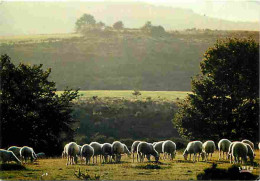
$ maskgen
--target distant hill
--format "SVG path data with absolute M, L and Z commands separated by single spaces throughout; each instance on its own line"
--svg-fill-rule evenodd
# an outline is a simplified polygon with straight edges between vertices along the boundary
M 0 35 L 31 34 L 62 33 L 69 33 L 74 31 L 74 26 L 77 19 L 84 13 L 93 14 L 97 21 L 102 21 L 106 24 L 111 26 L 115 22 L 119 20 L 123 20 L 125 27 L 134 28 L 138 28 L 143 25 L 146 21 L 151 21 L 155 25 L 161 25 L 168 30 L 178 30 L 191 28 L 227 30 L 259 30 L 259 24 L 250 22 L 235 22 L 213 18 L 196 14 L 191 10 L 178 8 L 159 6 L 154 6 L 149 4 L 138 2 L 113 3 L 111 2 L 9 2 L 3 1 L 0 5 Z
M 89 33 L 84 37 L 76 34 L 24 36 L 6 37 L 0 37 L 0 52 L 8 54 L 15 63 L 24 62 L 32 64 L 43 64 L 45 68 L 52 67 L 51 79 L 57 83 L 57 89 L 62 90 L 68 86 L 74 88 L 80 87 L 81 90 L 131 90 L 135 89 L 144 90 L 160 90 L 191 91 L 191 77 L 199 73 L 199 64 L 205 51 L 216 42 L 217 38 L 236 37 L 253 37 L 257 42 L 259 39 L 259 32 L 246 32 L 199 30 L 176 31 L 168 33 L 162 36 L 152 36 L 141 32 L 137 30 L 128 30 L 120 32 L 116 31 L 112 31 L 96 33 Z

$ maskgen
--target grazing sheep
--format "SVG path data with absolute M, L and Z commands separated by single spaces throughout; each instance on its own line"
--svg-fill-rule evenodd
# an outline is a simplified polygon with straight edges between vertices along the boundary
M 189 142 L 183 154 L 185 160 L 187 160 L 188 154 L 190 154 L 190 161 L 191 159 L 191 154 L 193 154 L 193 162 L 197 161 L 196 160 L 196 156 L 198 152 L 199 156 L 198 154 L 198 160 L 199 162 L 200 155 L 202 151 L 202 142 L 200 141 L 191 141 L 193 142 Z
M 151 143 L 143 142 L 142 142 L 138 144 L 137 151 L 137 161 L 139 156 L 140 158 L 140 162 L 143 162 L 144 160 L 145 155 L 150 162 L 150 155 L 153 155 L 155 157 L 155 161 L 158 162 L 159 158 L 159 155 L 157 151 L 156 151 Z
M 121 158 L 121 154 L 124 154 L 124 146 L 121 142 L 117 141 L 115 141 L 112 143 L 112 147 L 113 159 L 115 159 L 115 162 L 120 162 Z
M 125 144 L 122 143 L 124 148 L 124 153 L 128 155 L 129 157 L 131 154 L 131 153 Z
M 142 141 L 134 141 L 131 147 L 131 152 L 133 155 L 133 163 L 134 161 L 134 153 L 138 152 L 137 151 L 137 148 L 138 144 Z M 138 162 L 138 159 L 137 160 Z
M 12 146 L 10 147 L 6 150 L 11 151 L 15 154 L 15 156 L 18 158 L 20 158 L 20 149 L 23 147 Z
M 30 159 L 32 163 L 34 159 L 35 160 L 37 157 L 33 149 L 33 148 L 26 146 L 25 146 L 21 148 L 20 151 L 20 155 L 21 159 L 23 159 L 25 163 L 28 159 Z
M 208 161 L 208 157 L 210 153 L 211 154 L 211 158 L 212 160 L 212 155 L 214 152 L 216 148 L 214 141 L 209 140 L 209 141 L 204 142 L 202 146 L 202 152 L 201 157 L 202 155 L 202 160 Z
M 229 147 L 228 154 L 228 159 L 230 156 L 230 163 L 232 163 L 232 157 L 233 159 L 232 154 L 232 148 L 234 144 L 235 143 L 240 141 L 235 141 L 231 143 Z
M 164 141 L 162 145 L 162 151 L 164 154 L 164 159 L 166 156 L 166 154 L 170 155 L 171 160 L 173 160 L 174 157 L 175 159 L 176 151 L 176 145 L 173 141 L 169 140 L 165 141 Z
M 14 161 L 19 164 L 21 164 L 21 162 L 15 155 L 12 151 L 4 150 L 5 149 L 0 149 L 0 161 L 2 161 L 4 163 Z
M 240 142 L 235 142 L 232 147 L 232 155 L 234 158 L 234 163 L 238 163 L 239 162 L 239 158 L 243 159 L 241 161 L 244 163 L 246 163 L 247 159 L 248 149 L 246 145 L 244 143 Z
M 231 143 L 232 142 L 227 139 L 222 139 L 218 142 L 219 156 L 219 161 L 221 158 L 221 151 L 223 154 L 223 161 L 224 159 L 224 155 L 226 152 L 226 159 L 228 159 L 228 153 L 229 147 Z
M 102 160 L 101 161 L 102 151 L 101 150 L 102 144 L 101 144 L 97 142 L 91 142 L 89 145 L 94 149 L 94 153 L 93 162 L 94 164 L 94 159 L 96 156 L 96 164 L 97 162 L 97 157 L 100 156 L 100 164 Z
M 77 165 L 77 156 L 79 152 L 79 147 L 75 142 L 71 142 L 71 144 L 70 142 L 66 148 L 67 158 L 68 156 L 67 160 L 67 164 L 66 165 L 72 164 L 70 165 L 72 165 L 76 163 Z
M 65 145 L 64 148 L 63 152 L 62 153 L 62 158 L 66 158 L 68 154 L 67 155 L 66 149 L 67 151 L 67 147 L 69 144 L 69 143 Z
M 112 154 L 113 156 L 112 151 L 112 145 L 109 143 L 106 143 L 102 144 L 102 149 L 101 147 L 102 153 L 103 164 L 105 161 L 106 163 L 108 162 L 112 162 Z
M 93 155 L 94 157 L 94 150 L 90 145 L 86 144 L 85 144 L 81 147 L 80 156 L 82 157 L 80 158 L 85 157 L 86 162 L 86 166 L 89 162 L 90 165 L 90 160 Z
M 246 143 L 244 143 L 247 147 L 248 151 L 247 156 L 249 157 L 251 165 L 253 165 L 253 161 L 255 157 L 255 154 L 251 146 L 252 145 L 250 145 Z
M 153 144 L 153 148 L 159 153 L 160 156 L 160 153 L 163 153 L 162 148 L 162 144 L 163 146 L 164 141 L 158 141 L 160 142 L 155 142 L 157 143 Z
M 258 148 L 260 151 L 260 143 L 259 141 Z
M 241 141 L 243 142 L 241 143 L 245 143 L 250 145 L 253 150 L 254 150 L 254 143 L 246 139 L 245 139 Z
M 37 158 L 45 158 L 46 157 L 45 153 L 41 152 L 36 154 Z

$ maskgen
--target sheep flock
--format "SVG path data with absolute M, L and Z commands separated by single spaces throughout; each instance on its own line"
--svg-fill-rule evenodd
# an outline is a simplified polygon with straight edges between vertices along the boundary
M 98 163 L 97 158 L 99 157 L 100 163 L 110 163 L 114 162 L 117 163 L 121 162 L 121 158 L 123 155 L 132 156 L 132 161 L 144 162 L 145 158 L 149 161 L 153 160 L 157 163 L 160 159 L 165 161 L 166 159 L 173 160 L 177 154 L 176 150 L 177 150 L 176 144 L 172 140 L 167 140 L 151 143 L 143 141 L 134 141 L 130 149 L 125 144 L 115 140 L 112 144 L 108 143 L 104 143 L 92 142 L 88 144 L 80 145 L 74 142 L 71 142 L 65 145 L 61 155 L 62 159 L 67 159 L 66 165 L 72 165 L 80 163 L 79 162 L 84 164 Z M 248 158 L 252 165 L 255 157 L 254 148 L 254 143 L 248 140 L 236 141 L 231 142 L 229 139 L 222 139 L 216 144 L 211 140 L 206 141 L 203 143 L 200 141 L 192 141 L 188 143 L 186 148 L 183 153 L 184 160 L 188 160 L 188 155 L 191 162 L 191 156 L 193 156 L 192 162 L 195 162 L 201 160 L 206 162 L 212 159 L 212 155 L 218 148 L 219 154 L 219 160 L 230 160 L 230 163 L 236 164 L 237 163 L 246 163 Z M 36 159 L 45 158 L 45 153 L 41 152 L 36 154 L 32 148 L 27 146 L 20 147 L 16 146 L 12 146 L 7 149 L 0 149 L 0 161 L 4 163 L 16 162 L 18 164 L 25 164 L 29 162 L 34 162 Z M 259 148 L 260 144 L 258 144 L 258 150 Z

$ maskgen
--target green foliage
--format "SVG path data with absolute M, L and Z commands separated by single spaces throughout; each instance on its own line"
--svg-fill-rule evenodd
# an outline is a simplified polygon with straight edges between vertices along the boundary
M 112 142 L 115 140 L 123 140 L 129 147 L 132 140 L 149 138 L 158 139 L 164 139 L 172 137 L 178 137 L 177 131 L 172 126 L 171 119 L 174 113 L 177 108 L 175 102 L 164 100 L 150 100 L 150 101 L 135 99 L 130 100 L 122 98 L 101 98 L 94 100 L 90 97 L 76 102 L 74 106 L 73 118 L 80 122 L 79 128 L 77 132 L 80 135 L 84 135 L 88 142 L 92 141 L 107 142 Z
M 157 26 L 152 25 L 151 21 L 147 21 L 143 27 L 141 27 L 141 30 L 144 32 L 153 36 L 161 36 L 166 34 L 166 31 L 165 30 L 161 25 Z
M 118 21 L 113 24 L 113 28 L 117 30 L 120 30 L 124 28 L 124 25 L 122 21 Z
M 174 124 L 182 136 L 192 139 L 209 139 L 218 140 L 224 137 L 234 140 L 240 140 L 246 138 L 254 141 L 258 141 L 259 131 L 259 124 L 258 120 L 259 110 L 259 99 L 258 95 L 259 91 L 259 44 L 251 39 L 240 39 L 232 38 L 225 41 L 217 42 L 214 47 L 208 49 L 204 55 L 204 59 L 200 64 L 202 74 L 195 77 L 192 81 L 192 92 L 179 106 L 180 108 L 174 118 Z
M 71 101 L 78 96 L 78 91 L 74 91 L 67 89 L 59 96 L 55 94 L 56 90 L 54 82 L 47 80 L 51 72 L 51 68 L 44 71 L 42 69 L 42 65 L 28 65 L 21 63 L 17 66 L 12 63 L 10 58 L 6 55 L 1 55 L 1 67 L 0 71 L 1 81 L 1 99 L 0 103 L 1 107 L 1 147 L 7 147 L 13 145 L 21 146 L 26 145 L 32 146 L 36 152 L 41 151 L 47 154 L 55 154 L 59 153 L 63 141 L 71 138 L 74 132 L 74 128 L 72 127 L 75 122 L 71 117 L 72 107 Z
M 78 19 L 77 20 L 75 24 L 76 33 L 77 32 L 81 33 L 91 29 L 96 25 L 96 21 L 94 17 L 95 16 L 93 16 L 89 14 L 84 14 Z M 100 24 L 99 22 L 99 25 L 103 25 L 105 24 L 101 22 Z

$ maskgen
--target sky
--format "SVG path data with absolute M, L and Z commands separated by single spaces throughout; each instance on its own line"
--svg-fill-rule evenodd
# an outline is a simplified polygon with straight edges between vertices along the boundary
M 196 13 L 210 17 L 229 20 L 234 21 L 241 21 L 260 22 L 260 0 L 25 0 L 28 1 L 73 1 L 81 1 L 112 2 L 129 2 L 133 1 L 138 2 L 144 2 L 155 5 L 165 6 L 169 6 L 182 8 L 191 9 Z M 0 1 L 22 1 L 20 0 L 0 0 Z

